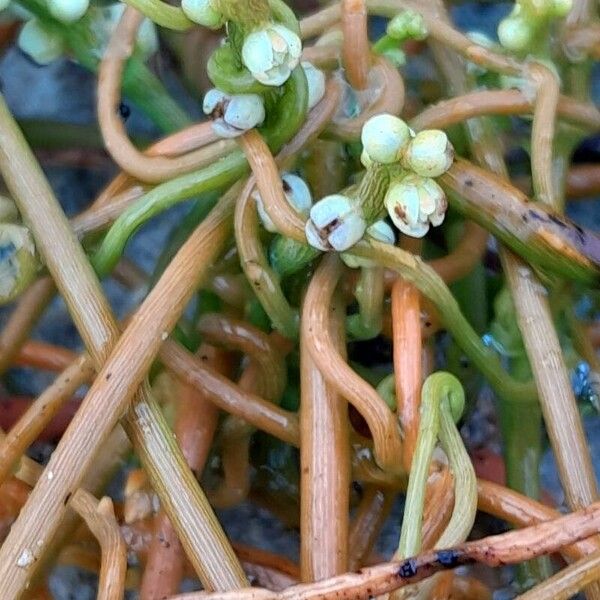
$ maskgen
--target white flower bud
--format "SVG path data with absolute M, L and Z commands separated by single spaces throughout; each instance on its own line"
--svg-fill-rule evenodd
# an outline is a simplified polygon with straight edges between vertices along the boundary
M 255 31 L 246 36 L 242 49 L 242 61 L 257 81 L 269 86 L 280 86 L 288 79 L 292 71 L 299 63 L 302 50 L 301 40 L 296 34 L 281 24 L 270 24 L 265 28 Z
M 391 164 L 398 161 L 401 157 L 407 146 L 411 138 L 411 130 L 405 122 L 397 117 L 389 114 L 381 114 L 371 118 L 364 124 L 361 135 L 361 140 L 365 151 L 371 161 L 387 164 Z
M 379 220 L 367 228 L 366 233 L 367 235 L 380 242 L 390 244 L 395 244 L 395 237 L 394 232 L 391 226 L 384 220 Z
M 439 226 L 444 220 L 447 204 L 445 194 L 439 185 L 432 178 L 426 178 L 413 174 L 409 174 L 402 179 L 391 184 L 385 198 L 385 206 L 392 220 L 401 232 L 412 237 L 421 238 L 428 232 L 430 225 Z
M 265 111 L 262 97 L 255 94 L 249 94 L 229 95 L 217 89 L 212 89 L 204 96 L 203 111 L 213 119 L 213 129 L 218 136 L 225 138 L 233 138 L 238 136 L 262 123 L 265 117 Z
M 308 243 L 315 248 L 325 251 L 333 249 L 340 252 L 348 250 L 362 238 L 366 229 L 366 224 L 360 206 L 349 198 L 340 194 L 336 194 L 325 197 L 311 207 L 310 214 L 310 219 L 307 221 L 305 231 Z
M 312 202 L 312 196 L 307 184 L 301 177 L 290 173 L 284 173 L 282 176 L 282 183 L 285 196 L 290 205 L 304 218 L 308 218 Z M 264 203 L 257 189 L 252 193 L 256 203 L 258 214 L 265 229 L 276 234 L 277 230 L 275 225 L 264 208 Z
M 380 220 L 368 227 L 366 231 L 366 235 L 374 239 L 383 243 L 391 244 L 395 244 L 395 235 L 393 229 L 389 226 L 385 220 Z M 347 266 L 351 268 L 370 267 L 376 265 L 376 262 L 366 258 L 354 256 L 349 253 L 343 253 L 340 255 L 342 260 Z
M 325 93 L 325 89 L 326 81 L 325 74 L 311 63 L 307 61 L 303 61 L 301 65 L 304 71 L 307 81 L 308 89 L 308 108 L 311 109 L 322 99 Z
M 28 229 L 21 225 L 2 223 L 0 227 L 0 305 L 11 301 L 19 295 L 34 279 L 39 266 L 32 237 Z
M 509 16 L 500 22 L 497 32 L 500 43 L 506 49 L 517 52 L 525 50 L 529 45 L 533 37 L 534 29 L 528 20 L 519 14 Z
M 89 0 L 48 0 L 48 8 L 52 16 L 64 23 L 71 23 L 80 19 L 89 8 Z
M 7 6 L 8 7 L 9 15 L 21 21 L 25 22 L 31 19 L 35 18 L 35 15 L 30 11 L 23 7 L 19 4 L 15 2 L 9 2 Z
M 57 31 L 49 28 L 40 21 L 34 18 L 26 22 L 23 26 L 19 34 L 18 43 L 19 48 L 34 61 L 41 65 L 45 65 L 60 57 L 64 51 L 64 42 L 62 37 Z
M 218 29 L 223 26 L 224 22 L 223 15 L 218 11 L 214 5 L 214 0 L 182 0 L 181 7 L 185 15 L 192 21 L 210 29 Z
M 417 174 L 423 177 L 436 177 L 441 175 L 447 171 L 452 164 L 454 157 L 454 150 L 452 145 L 449 141 L 447 136 L 442 130 L 424 130 L 416 135 L 409 145 L 403 158 L 403 165 Z

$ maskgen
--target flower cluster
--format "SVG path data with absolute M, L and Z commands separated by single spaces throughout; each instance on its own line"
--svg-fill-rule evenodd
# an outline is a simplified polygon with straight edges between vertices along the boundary
M 224 17 L 220 12 L 214 0 L 181 0 L 181 8 L 186 16 L 192 21 L 205 27 L 212 29 L 218 29 L 224 25 Z
M 302 44 L 298 35 L 283 24 L 269 21 L 258 26 L 254 26 L 250 32 L 245 35 L 241 51 L 241 59 L 243 64 L 257 81 L 267 86 L 279 86 L 286 82 L 294 68 L 299 64 L 302 51 Z M 219 9 L 219 3 L 215 0 L 182 0 L 181 7 L 188 18 L 194 22 L 212 29 L 218 29 L 225 24 L 227 17 Z
M 28 228 L 20 222 L 20 216 L 14 201 L 10 198 L 0 195 L 0 306 L 10 302 L 22 293 L 31 283 L 35 278 L 41 265 L 37 257 L 33 239 Z
M 445 133 L 439 130 L 425 130 L 415 135 L 405 122 L 395 116 L 383 114 L 374 117 L 365 123 L 362 133 L 363 152 L 362 161 L 368 169 L 373 163 L 399 164 L 402 168 L 391 182 L 384 200 L 385 207 L 392 221 L 401 232 L 412 237 L 422 237 L 428 232 L 430 225 L 437 226 L 443 222 L 447 205 L 444 192 L 433 178 L 440 176 L 449 169 L 453 161 L 454 150 Z
M 416 135 L 403 120 L 388 114 L 382 114 L 369 119 L 363 127 L 361 138 L 363 146 L 361 160 L 367 171 L 365 182 L 370 172 L 373 181 L 364 190 L 365 197 L 352 198 L 342 194 L 329 195 L 313 205 L 310 211 L 310 217 L 305 227 L 305 234 L 310 245 L 321 250 L 347 251 L 366 234 L 385 243 L 394 243 L 393 231 L 381 220 L 381 213 L 387 212 L 393 222 L 400 231 L 412 237 L 422 238 L 432 225 L 439 226 L 444 220 L 447 204 L 444 192 L 434 179 L 447 171 L 453 163 L 454 150 L 445 133 L 439 130 L 424 130 Z M 378 170 L 382 177 L 385 172 L 384 187 L 376 184 Z
M 362 238 L 368 225 L 365 219 L 360 205 L 356 200 L 341 194 L 335 194 L 324 197 L 311 207 L 309 220 L 306 222 L 305 233 L 308 243 L 319 250 L 326 251 L 334 250 L 341 252 L 349 249 Z

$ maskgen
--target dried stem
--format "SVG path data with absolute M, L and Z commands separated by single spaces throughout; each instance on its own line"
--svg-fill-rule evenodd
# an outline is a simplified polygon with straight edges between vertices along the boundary
M 348 570 L 353 571 L 363 566 L 376 542 L 380 532 L 392 509 L 396 494 L 389 490 L 378 489 L 370 485 L 365 488 L 361 502 L 358 506 L 353 520 L 350 525 L 348 542 L 349 556 Z
M 537 87 L 531 137 L 531 167 L 534 192 L 538 200 L 551 207 L 560 210 L 560 201 L 561 193 L 553 174 L 553 160 L 555 129 L 555 121 L 559 98 L 559 82 L 556 75 L 545 66 L 534 62 L 530 67 L 531 76 Z
M 527 592 L 518 596 L 518 600 L 566 600 L 576 595 L 581 589 L 590 584 L 597 581 L 600 577 L 600 551 L 588 556 L 584 557 L 533 588 Z
M 404 435 L 403 444 L 403 463 L 405 471 L 410 472 L 419 429 L 419 417 L 422 380 L 421 357 L 422 344 L 421 339 L 421 322 L 420 295 L 416 288 L 399 277 L 391 291 L 392 309 L 394 368 L 398 418 Z
M 90 494 L 79 488 L 70 500 L 70 506 L 78 512 L 97 539 L 100 544 L 102 556 L 97 600 L 119 600 L 123 597 L 127 567 L 127 550 L 126 545 L 121 535 L 114 513 L 114 509 L 111 499 L 107 497 L 102 498 L 99 502 Z
M 557 461 L 559 474 L 569 506 L 574 510 L 590 504 L 597 496 L 596 480 L 583 428 L 560 347 L 549 306 L 546 289 L 540 284 L 530 267 L 507 253 L 505 257 L 510 263 L 505 270 L 513 293 L 518 322 L 533 371 L 546 424 Z
M 166 157 L 147 156 L 137 150 L 128 137 L 118 110 L 120 100 L 119 93 L 122 74 L 126 60 L 131 56 L 135 45 L 135 36 L 144 16 L 133 8 L 127 8 L 113 33 L 100 66 L 98 90 L 98 120 L 107 150 L 123 170 L 141 181 L 152 183 L 158 183 L 193 170 L 206 164 L 207 152 L 204 148 L 174 159 Z
M 36 563 L 35 559 L 24 568 L 18 566 L 18 559 L 25 552 L 30 552 L 34 558 L 40 559 L 58 528 L 65 509 L 65 499 L 74 493 L 98 451 L 140 385 L 161 343 L 164 332 L 172 328 L 209 263 L 227 239 L 232 199 L 230 195 L 197 230 L 147 299 L 142 308 L 117 344 L 111 360 L 107 361 L 48 464 L 47 469 L 53 476 L 39 481 L 0 551 L 0 595 L 11 599 L 23 589 Z M 40 250 L 70 309 L 74 320 L 98 368 L 105 361 L 117 335 L 116 324 L 97 281 L 60 208 L 3 101 L 0 106 L 2 116 L 0 165 L 7 184 L 19 206 L 21 214 L 31 227 Z M 128 416 L 129 432 L 176 527 L 195 567 L 209 587 L 233 587 L 243 583 L 245 579 L 206 501 L 165 425 L 158 408 L 146 392 L 141 391 Z M 223 560 L 228 558 L 229 568 L 223 569 Z M 219 565 L 211 566 L 211 555 Z M 197 513 L 187 523 L 189 513 Z M 197 269 L 196 264 L 205 265 L 204 269 Z
M 559 550 L 563 547 L 595 534 L 600 526 L 600 504 L 593 504 L 579 511 L 545 523 L 520 530 L 465 543 L 452 549 L 426 552 L 420 556 L 402 561 L 396 561 L 362 569 L 357 573 L 349 573 L 316 583 L 293 586 L 279 593 L 257 588 L 249 588 L 235 592 L 212 594 L 197 592 L 175 596 L 173 600 L 272 600 L 359 600 L 389 592 L 422 580 L 441 570 L 475 562 L 494 567 L 503 564 L 514 564 Z
M 178 393 L 177 414 L 174 430 L 175 435 L 188 465 L 196 474 L 201 474 L 208 456 L 218 421 L 218 411 L 202 392 L 184 383 L 178 382 L 176 389 Z M 140 587 L 140 599 L 145 600 L 157 600 L 176 593 L 179 589 L 184 570 L 185 556 L 183 548 L 175 530 L 165 511 L 161 509 L 154 519 L 154 533 L 148 554 Z M 231 374 L 231 364 L 227 354 L 204 343 L 197 353 L 202 361 L 220 373 Z
M 321 268 L 313 276 L 311 288 L 307 291 L 303 314 L 310 323 L 306 348 L 317 363 L 324 378 L 329 385 L 356 408 L 366 420 L 373 438 L 375 458 L 382 469 L 397 472 L 402 470 L 400 463 L 402 447 L 399 430 L 395 417 L 383 400 L 371 386 L 354 372 L 338 351 L 329 331 L 328 322 L 328 304 L 342 272 L 341 263 L 335 254 L 324 256 Z
M 319 370 L 319 363 L 309 352 L 311 319 L 303 317 L 300 343 L 302 380 L 300 417 L 301 433 L 301 530 L 301 581 L 316 581 L 341 574 L 348 569 L 348 521 L 350 478 L 350 461 L 347 404 L 332 386 L 326 382 Z M 332 339 L 341 353 L 345 347 L 344 333 L 345 311 L 339 297 L 334 296 L 326 306 L 329 318 L 325 326 L 330 328 Z M 311 282 L 320 294 L 318 275 Z M 309 286 L 306 305 L 310 303 L 311 290 Z
M 33 283 L 31 287 L 27 290 L 19 300 L 8 321 L 0 333 L 0 373 L 5 371 L 11 364 L 18 354 L 20 349 L 29 336 L 31 330 L 53 295 L 55 288 L 51 278 L 45 277 Z
M 78 359 L 63 372 L 56 379 L 33 403 L 0 443 L 0 482 L 4 481 L 20 458 L 31 444 L 36 440 L 39 435 L 67 400 L 71 398 L 80 386 L 89 381 L 94 376 L 94 369 L 93 364 L 89 356 L 85 355 Z
M 367 12 L 364 0 L 342 0 L 341 4 L 342 16 L 343 46 L 343 64 L 348 82 L 355 90 L 364 90 L 368 84 L 368 76 L 370 68 L 370 46 L 367 28 Z
M 475 117 L 498 115 L 528 114 L 534 111 L 536 104 L 530 97 L 520 90 L 511 89 L 509 90 L 480 90 L 468 92 L 450 99 L 443 100 L 427 108 L 411 120 L 411 126 L 416 130 L 449 127 Z M 584 103 L 568 96 L 560 95 L 557 102 L 556 110 L 557 116 L 583 128 L 600 129 L 600 111 L 590 103 Z

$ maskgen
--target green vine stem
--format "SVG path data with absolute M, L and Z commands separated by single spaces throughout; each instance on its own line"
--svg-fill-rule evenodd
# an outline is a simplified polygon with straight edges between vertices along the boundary
M 202 170 L 178 177 L 157 186 L 139 199 L 118 218 L 108 232 L 92 261 L 100 276 L 104 276 L 112 270 L 118 261 L 131 235 L 148 220 L 179 202 L 198 194 L 225 188 L 248 172 L 248 166 L 242 151 L 235 151 L 226 157 Z M 294 134 L 302 126 L 306 114 L 307 98 L 307 88 L 306 79 L 301 68 L 296 68 L 284 88 L 284 92 L 273 115 L 269 115 L 269 121 L 261 131 L 273 152 L 277 152 Z
M 358 340 L 365 340 L 374 338 L 380 333 L 382 325 L 384 293 L 383 268 L 376 266 L 371 267 L 362 267 L 356 288 L 355 294 L 359 307 L 359 312 L 347 318 L 346 327 L 352 337 Z
M 449 429 L 456 429 L 455 423 L 459 420 L 464 408 L 464 391 L 458 379 L 447 372 L 438 372 L 429 376 L 424 382 L 421 394 L 421 416 L 416 448 L 411 467 L 399 545 L 395 557 L 399 559 L 417 555 L 421 552 L 422 538 L 422 524 L 426 485 L 434 449 L 443 427 L 445 441 L 452 454 L 448 456 L 453 467 L 452 459 L 463 459 L 456 445 L 463 446 L 457 431 L 458 441 Z M 472 490 L 468 489 L 469 495 L 474 496 L 476 509 L 476 485 Z M 449 418 L 451 425 L 447 423 Z
M 435 545 L 436 548 L 446 548 L 456 545 L 465 541 L 472 530 L 477 510 L 477 478 L 470 458 L 466 450 L 456 424 L 458 420 L 450 402 L 446 401 L 440 405 L 440 430 L 439 435 L 441 444 L 448 458 L 454 477 L 454 494 L 455 498 L 453 512 L 446 528 Z
M 383 266 L 396 271 L 416 287 L 425 296 L 431 301 L 438 311 L 446 329 L 452 334 L 456 342 L 484 375 L 499 395 L 521 402 L 535 401 L 536 395 L 535 385 L 525 384 L 514 379 L 504 370 L 495 352 L 484 345 L 481 339 L 465 318 L 447 286 L 434 270 L 418 257 L 397 247 L 372 240 L 361 242 L 352 248 L 351 254 L 373 260 Z
M 138 10 L 158 25 L 165 28 L 177 31 L 185 31 L 196 25 L 189 20 L 181 8 L 174 6 L 168 4 L 162 0 L 122 0 L 128 5 Z

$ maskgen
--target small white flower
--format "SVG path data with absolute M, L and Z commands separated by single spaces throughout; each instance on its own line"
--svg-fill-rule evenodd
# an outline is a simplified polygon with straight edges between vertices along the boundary
M 62 36 L 53 29 L 50 29 L 37 19 L 34 18 L 26 22 L 23 26 L 19 34 L 18 43 L 19 48 L 34 61 L 41 65 L 45 65 L 60 57 L 64 51 L 64 42 Z
M 395 237 L 393 229 L 389 226 L 385 220 L 380 220 L 368 227 L 366 231 L 366 235 L 374 239 L 383 243 L 391 244 L 395 244 Z M 342 253 L 341 256 L 342 260 L 348 267 L 352 268 L 369 267 L 373 266 L 377 263 L 370 259 L 354 256 L 349 253 Z
M 402 179 L 391 184 L 385 198 L 385 206 L 392 220 L 401 232 L 412 237 L 421 238 L 428 232 L 430 225 L 439 226 L 443 222 L 447 206 L 446 198 L 442 189 L 433 179 L 419 176 L 414 174 L 409 174 Z
M 449 141 L 447 136 L 442 130 L 424 130 L 416 135 L 409 145 L 403 158 L 403 165 L 417 174 L 423 177 L 436 177 L 441 175 L 447 171 L 452 164 L 454 157 L 454 150 L 452 145 Z
M 284 173 L 281 178 L 285 197 L 291 206 L 304 218 L 308 218 L 312 202 L 312 196 L 307 184 L 301 177 L 290 173 Z M 257 189 L 252 193 L 256 203 L 258 214 L 265 229 L 276 234 L 277 230 L 275 225 L 264 208 L 264 203 Z
M 361 140 L 365 151 L 371 161 L 387 164 L 391 164 L 398 161 L 401 157 L 407 146 L 411 138 L 411 130 L 405 122 L 397 117 L 389 114 L 381 114 L 371 118 L 364 124 L 361 135 Z
M 271 24 L 246 36 L 242 49 L 242 61 L 257 81 L 269 86 L 279 86 L 286 82 L 292 71 L 299 63 L 302 50 L 301 40 L 296 34 L 281 24 Z
M 48 8 L 52 16 L 64 23 L 71 23 L 80 19 L 89 8 L 89 0 L 49 0 L 48 4 Z
M 325 87 L 326 81 L 325 74 L 311 63 L 307 61 L 303 61 L 301 65 L 304 71 L 307 81 L 308 87 L 308 108 L 311 109 L 322 99 L 325 93 Z
M 0 10 L 2 10 L 6 9 L 10 5 L 11 1 L 12 0 L 0 0 Z
M 217 89 L 212 89 L 204 96 L 203 111 L 213 119 L 212 128 L 222 138 L 234 138 L 259 125 L 264 121 L 265 111 L 262 97 L 255 94 L 249 94 L 229 95 Z
M 214 4 L 214 0 L 182 0 L 181 7 L 186 16 L 192 21 L 210 29 L 218 29 L 223 26 L 224 22 L 223 15 L 217 9 Z
M 366 223 L 359 205 L 349 198 L 340 194 L 336 194 L 325 197 L 311 207 L 309 219 L 306 224 L 305 231 L 308 243 L 315 248 L 325 251 L 333 249 L 340 252 L 348 250 L 362 238 L 366 229 Z

